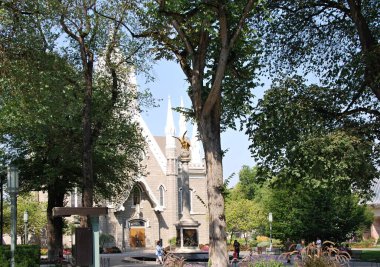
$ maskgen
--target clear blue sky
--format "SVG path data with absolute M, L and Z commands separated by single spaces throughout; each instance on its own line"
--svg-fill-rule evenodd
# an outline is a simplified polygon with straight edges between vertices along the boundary
M 149 87 L 154 98 L 161 99 L 159 108 L 152 108 L 143 113 L 143 117 L 151 131 L 153 135 L 160 136 L 165 135 L 164 131 L 165 127 L 166 119 L 168 96 L 171 96 L 172 106 L 175 107 L 180 106 L 180 100 L 182 96 L 186 108 L 191 108 L 190 100 L 186 92 L 188 84 L 182 71 L 176 62 L 161 61 L 153 69 L 154 82 L 147 84 L 143 84 L 145 81 L 139 78 L 139 85 L 143 88 Z M 235 177 L 230 181 L 230 186 L 235 185 L 238 181 L 238 173 L 242 165 L 254 166 L 255 163 L 251 156 L 248 148 L 249 144 L 247 136 L 242 132 L 227 130 L 222 136 L 222 146 L 223 150 L 228 149 L 223 162 L 223 170 L 225 179 L 235 172 Z M 177 134 L 179 129 L 178 122 L 179 118 L 178 114 L 174 113 L 174 120 Z M 253 90 L 260 98 L 263 93 L 263 88 L 257 88 Z M 188 122 L 188 129 L 191 134 L 192 128 Z

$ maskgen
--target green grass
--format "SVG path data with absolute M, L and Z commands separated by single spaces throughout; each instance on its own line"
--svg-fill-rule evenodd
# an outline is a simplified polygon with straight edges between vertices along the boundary
M 378 251 L 366 250 L 362 250 L 360 254 L 360 261 L 367 261 L 376 262 L 380 262 L 380 250 Z

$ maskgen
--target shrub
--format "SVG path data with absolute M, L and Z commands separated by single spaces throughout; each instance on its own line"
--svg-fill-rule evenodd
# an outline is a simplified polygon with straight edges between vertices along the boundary
M 114 236 L 110 235 L 111 234 L 101 233 L 99 237 L 99 243 L 100 247 L 104 248 L 107 245 L 116 243 L 115 242 L 115 240 Z
M 259 242 L 257 245 L 257 247 L 269 247 L 270 244 L 269 241 L 261 241 L 263 242 Z
M 284 266 L 284 264 L 275 260 L 270 260 L 268 261 L 259 261 L 255 263 L 253 263 L 247 266 L 252 267 L 280 267 Z
M 336 247 L 334 242 L 326 241 L 323 244 L 322 248 L 317 248 L 315 244 L 311 243 L 301 250 L 300 252 L 296 251 L 287 252 L 280 255 L 285 259 L 288 259 L 292 257 L 295 259 L 295 266 L 302 267 L 331 267 L 346 266 L 351 258 L 350 254 L 346 251 L 341 250 Z
M 265 236 L 257 236 L 256 239 L 258 243 L 266 241 L 270 242 L 269 241 L 269 237 Z
M 48 253 L 48 249 L 46 248 L 41 248 L 40 251 L 40 255 L 46 256 Z
M 363 240 L 359 242 L 356 242 L 350 243 L 350 246 L 354 248 L 369 248 L 373 247 L 375 243 L 375 239 L 366 239 L 368 240 Z
M 251 248 L 254 247 L 256 247 L 258 243 L 257 240 L 252 239 L 251 241 L 250 239 L 248 243 Z
M 38 267 L 40 263 L 40 247 L 36 245 L 19 245 L 16 247 L 15 262 L 17 267 L 34 267 L 34 266 Z M 10 250 L 10 246 L 6 246 L 1 246 L 0 249 L 0 266 L 4 267 L 8 267 L 10 262 L 11 254 Z

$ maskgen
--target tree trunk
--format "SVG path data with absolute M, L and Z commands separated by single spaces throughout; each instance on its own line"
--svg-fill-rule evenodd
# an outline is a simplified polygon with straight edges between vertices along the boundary
M 92 122 L 91 118 L 92 106 L 93 82 L 93 57 L 91 53 L 86 49 L 85 45 L 81 43 L 81 52 L 83 68 L 84 72 L 85 88 L 84 105 L 82 118 L 83 136 L 83 182 L 82 203 L 83 207 L 92 207 L 93 203 L 93 189 L 94 185 L 93 178 L 93 170 L 92 147 Z M 90 221 L 84 216 L 81 221 L 81 227 L 90 227 Z
M 224 185 L 223 179 L 222 156 L 220 134 L 220 101 L 213 107 L 209 116 L 201 118 L 199 127 L 202 138 L 206 160 L 207 180 L 208 207 L 209 219 L 210 249 L 209 253 L 211 266 L 220 266 L 218 267 L 228 266 L 228 259 L 226 233 L 226 225 L 224 209 L 224 197 L 222 193 Z
M 63 250 L 62 238 L 63 232 L 63 221 L 62 217 L 53 217 L 52 210 L 55 207 L 64 207 L 64 193 L 59 190 L 57 191 L 55 186 L 50 186 L 48 189 L 48 195 L 47 218 L 47 235 L 48 239 L 47 243 L 48 247 L 48 260 L 54 260 L 58 259 L 61 254 Z

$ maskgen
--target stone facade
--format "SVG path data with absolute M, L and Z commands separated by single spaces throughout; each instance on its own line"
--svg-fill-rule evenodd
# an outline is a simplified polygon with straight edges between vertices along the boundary
M 109 204 L 109 214 L 100 218 L 100 228 L 102 232 L 113 235 L 117 246 L 121 248 L 132 247 L 154 247 L 156 242 L 161 239 L 164 247 L 169 245 L 169 240 L 175 239 L 178 231 L 176 226 L 182 217 L 182 168 L 179 160 L 180 152 L 180 142 L 175 139 L 176 133 L 170 101 L 169 97 L 165 136 L 153 136 L 140 116 L 136 119 L 139 121 L 147 142 L 147 149 L 144 162 L 146 169 L 146 174 L 138 178 L 132 190 L 125 193 L 121 201 Z M 201 149 L 201 144 L 197 137 L 197 130 L 194 126 L 191 141 L 191 160 L 188 167 L 190 194 L 190 212 L 191 218 L 198 222 L 197 237 L 199 244 L 207 244 L 209 240 L 209 224 L 207 218 L 207 187 L 205 165 Z M 186 131 L 184 118 L 180 115 L 179 131 L 181 137 Z

